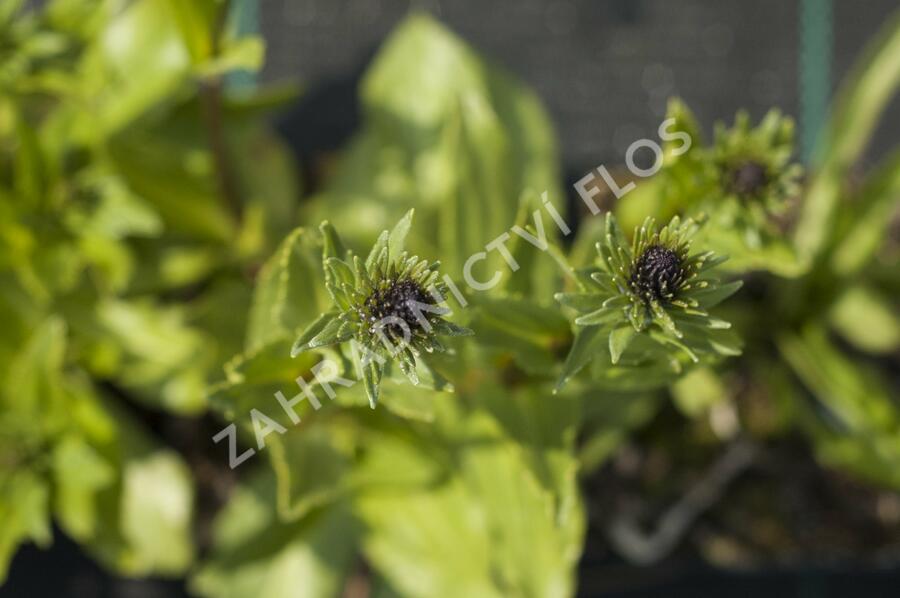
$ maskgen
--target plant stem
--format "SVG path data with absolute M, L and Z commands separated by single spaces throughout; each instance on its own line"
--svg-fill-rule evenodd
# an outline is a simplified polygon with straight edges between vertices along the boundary
M 213 158 L 219 192 L 227 208 L 235 218 L 236 223 L 240 223 L 242 214 L 242 201 L 238 182 L 236 178 L 224 133 L 224 129 L 222 105 L 222 84 L 221 79 L 217 78 L 201 83 L 200 95 L 206 127 L 209 147 Z

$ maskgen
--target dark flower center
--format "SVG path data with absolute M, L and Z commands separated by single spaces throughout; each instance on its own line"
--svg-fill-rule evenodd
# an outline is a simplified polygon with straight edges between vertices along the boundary
M 677 253 L 671 249 L 660 245 L 652 245 L 643 251 L 635 263 L 630 278 L 632 289 L 646 301 L 653 299 L 660 300 L 667 300 L 672 299 L 684 281 L 684 271 L 681 259 Z
M 730 170 L 730 175 L 729 186 L 731 191 L 742 197 L 750 197 L 758 193 L 768 183 L 768 177 L 765 167 L 757 161 L 745 161 Z
M 403 279 L 374 290 L 365 300 L 360 314 L 374 332 L 376 328 L 381 327 L 389 337 L 404 337 L 403 325 L 392 318 L 400 318 L 409 328 L 409 332 L 414 333 L 417 328 L 422 328 L 420 318 L 430 319 L 434 314 L 422 305 L 431 305 L 435 303 L 434 297 L 413 280 Z

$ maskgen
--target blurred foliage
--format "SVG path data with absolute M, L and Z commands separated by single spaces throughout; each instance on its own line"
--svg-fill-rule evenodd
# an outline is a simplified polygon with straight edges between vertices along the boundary
M 323 189 L 301 202 L 295 164 L 269 128 L 272 113 L 293 97 L 289 90 L 229 88 L 229 76 L 262 65 L 262 40 L 237 35 L 225 0 L 53 0 L 37 11 L 16 0 L 0 0 L 0 322 L 0 580 L 20 543 L 50 544 L 54 524 L 118 574 L 186 576 L 195 594 L 219 598 L 339 595 L 352 584 L 367 584 L 374 596 L 573 596 L 588 521 L 582 485 L 630 439 L 690 453 L 702 428 L 704 445 L 722 449 L 738 435 L 762 443 L 802 433 L 821 462 L 883 487 L 900 489 L 900 409 L 896 374 L 900 352 L 900 243 L 895 232 L 900 181 L 900 149 L 866 174 L 854 174 L 878 117 L 900 82 L 900 14 L 892 18 L 841 90 L 828 132 L 804 181 L 793 162 L 793 125 L 774 111 L 754 127 L 743 113 L 705 144 L 695 118 L 679 99 L 670 101 L 671 131 L 691 136 L 688 152 L 665 144 L 662 170 L 641 182 L 607 215 L 582 220 L 571 240 L 553 217 L 564 205 L 552 128 L 536 96 L 427 16 L 413 13 L 390 35 L 359 88 L 364 122 Z M 427 355 L 428 377 L 416 358 L 380 373 L 377 409 L 370 384 L 341 385 L 334 376 L 359 380 L 334 305 L 347 312 L 347 290 L 366 291 L 365 276 L 399 258 L 403 243 L 420 263 L 439 265 L 464 294 L 448 316 L 475 331 L 474 338 L 447 337 L 446 352 Z M 216 417 L 230 436 L 202 440 L 220 457 L 214 475 L 230 480 L 228 452 L 251 455 L 214 522 L 211 541 L 200 538 L 194 511 L 206 481 L 185 455 L 154 435 L 153 422 Z M 486 252 L 473 273 L 478 281 L 503 272 L 494 288 L 476 292 L 462 282 L 470 255 Z M 671 398 L 687 429 L 657 434 Z M 343 260 L 375 245 L 371 267 Z M 658 245 L 671 250 L 662 263 L 643 260 Z M 508 255 L 484 247 L 503 234 Z M 315 375 L 329 361 L 339 366 L 327 379 Z M 724 410 L 736 414 L 728 426 L 712 421 Z M 296 395 L 291 413 L 275 398 Z M 672 224 L 658 234 L 645 218 Z M 700 270 L 722 263 L 715 278 Z
M 223 92 L 219 75 L 236 68 L 256 68 L 262 60 L 259 39 L 236 39 L 219 24 L 227 7 L 219 2 L 54 0 L 36 12 L 12 0 L 0 4 L 0 268 L 0 318 L 6 326 L 0 341 L 0 370 L 5 381 L 0 398 L 0 579 L 19 543 L 28 539 L 45 546 L 51 539 L 51 520 L 109 566 L 127 575 L 184 574 L 195 556 L 192 522 L 195 489 L 190 470 L 179 455 L 156 440 L 143 423 L 145 410 L 195 416 L 206 409 L 205 387 L 218 376 L 220 363 L 241 348 L 244 324 L 232 314 L 250 308 L 247 274 L 273 249 L 269 243 L 289 230 L 296 190 L 292 164 L 278 141 L 267 130 L 257 105 L 266 96 L 232 98 Z M 244 165 L 233 183 L 243 201 L 239 215 L 223 200 L 210 142 L 215 127 L 230 161 Z M 250 155 L 266 156 L 265 179 L 246 170 Z

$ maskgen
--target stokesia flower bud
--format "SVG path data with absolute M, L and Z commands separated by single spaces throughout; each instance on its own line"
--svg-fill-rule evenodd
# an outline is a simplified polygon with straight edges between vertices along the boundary
M 630 277 L 631 288 L 647 302 L 654 300 L 665 301 L 672 300 L 683 283 L 685 271 L 682 263 L 682 259 L 675 250 L 659 245 L 651 245 L 645 249 L 636 261 Z
M 365 359 L 359 359 L 367 393 L 372 407 L 377 403 L 381 377 L 391 363 L 396 363 L 405 376 L 414 384 L 420 384 L 417 366 L 428 367 L 423 359 L 424 355 L 446 350 L 437 337 L 470 335 L 471 331 L 456 325 L 443 318 L 450 310 L 437 304 L 447 290 L 438 275 L 439 262 L 429 262 L 403 251 L 405 236 L 411 225 L 413 212 L 409 211 L 391 232 L 383 232 L 365 260 L 347 251 L 333 227 L 325 222 L 322 226 L 325 285 L 334 302 L 334 307 L 310 325 L 296 340 L 292 349 L 293 356 L 308 350 L 355 341 L 367 354 Z M 435 377 L 435 372 L 429 370 L 431 377 Z

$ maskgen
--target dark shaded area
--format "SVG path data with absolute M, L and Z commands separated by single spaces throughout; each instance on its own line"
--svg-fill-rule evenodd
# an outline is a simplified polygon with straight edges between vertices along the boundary
M 156 579 L 126 579 L 114 577 L 101 568 L 76 545 L 57 529 L 54 533 L 54 544 L 49 550 L 41 550 L 32 545 L 23 546 L 17 553 L 12 562 L 9 579 L 0 589 L 0 598 L 41 598 L 45 597 L 74 598 L 179 598 L 188 596 L 183 583 L 179 581 Z
M 732 121 L 735 111 L 745 107 L 756 120 L 773 106 L 800 120 L 799 59 L 800 1 L 688 0 L 430 0 L 411 3 L 406 0 L 268 0 L 262 3 L 261 26 L 269 47 L 263 81 L 298 78 L 313 89 L 334 89 L 333 78 L 356 72 L 412 6 L 421 7 L 437 17 L 489 59 L 512 72 L 535 90 L 544 102 L 556 126 L 565 172 L 584 172 L 600 163 L 621 163 L 626 148 L 634 139 L 654 135 L 669 96 L 681 95 L 697 115 L 708 135 L 715 120 Z M 862 49 L 897 5 L 896 0 L 832 0 L 834 29 L 831 77 L 833 88 L 845 76 Z M 322 111 L 305 123 L 310 129 L 301 135 L 314 138 L 316 129 L 327 124 L 339 131 L 354 115 L 343 98 L 339 101 L 321 102 Z M 874 137 L 872 158 L 881 155 L 900 135 L 900 103 L 897 99 Z
M 764 595 L 768 598 L 795 598 L 799 597 L 840 598 L 849 596 L 894 597 L 900 584 L 900 569 L 788 568 L 757 572 L 724 571 L 712 568 L 695 559 L 678 559 L 656 567 L 639 569 L 628 565 L 613 557 L 596 557 L 587 552 L 581 563 L 580 590 L 578 595 L 585 598 L 601 596 L 608 598 L 653 598 L 663 595 L 673 597 L 724 596 L 753 598 Z M 189 596 L 183 584 L 177 581 L 157 579 L 131 580 L 112 577 L 62 534 L 56 533 L 53 547 L 49 550 L 40 550 L 33 546 L 24 546 L 13 560 L 10 579 L 0 590 L 0 598 L 180 598 Z

